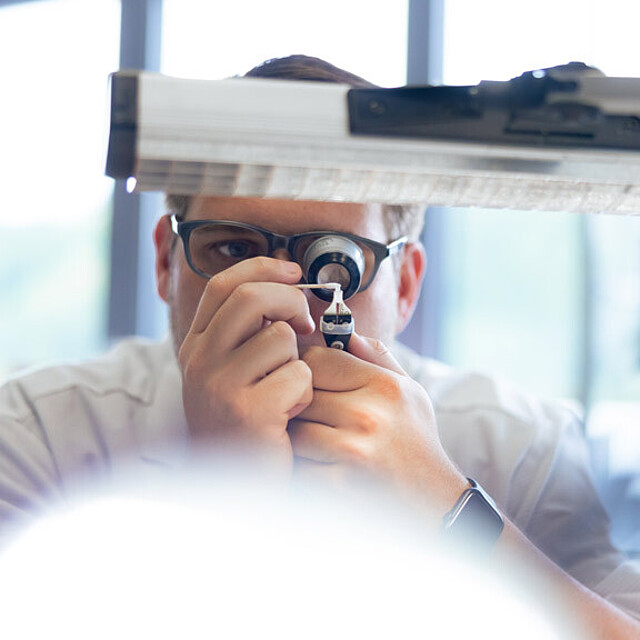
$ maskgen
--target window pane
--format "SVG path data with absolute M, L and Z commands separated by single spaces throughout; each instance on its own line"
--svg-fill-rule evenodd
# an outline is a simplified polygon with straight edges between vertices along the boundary
M 590 221 L 590 238 L 595 256 L 593 302 L 595 317 L 594 401 L 606 400 L 620 402 L 640 401 L 640 217 L 628 218 L 613 216 L 593 216 Z M 640 434 L 640 422 L 637 429 Z
M 445 360 L 456 365 L 498 372 L 543 396 L 556 397 L 580 397 L 583 333 L 582 281 L 580 273 L 581 258 L 579 215 L 553 212 L 523 212 L 469 209 L 448 211 L 444 255 L 445 290 L 443 333 L 443 351 Z
M 640 273 L 640 216 L 573 216 L 558 213 L 469 211 L 447 217 L 447 300 L 445 304 L 445 358 L 456 364 L 477 365 L 507 374 L 536 392 L 552 396 L 572 396 L 586 403 L 587 422 L 597 477 L 614 522 L 614 537 L 623 548 L 640 555 L 640 513 L 635 506 L 640 482 Z M 640 18 L 640 4 L 621 0 L 596 0 L 586 3 L 580 0 L 540 0 L 526 9 L 510 0 L 445 0 L 445 84 L 474 84 L 485 79 L 505 80 L 527 71 L 579 60 L 600 69 L 609 76 L 640 77 L 640 58 L 637 54 L 637 25 Z
M 475 84 L 482 80 L 503 80 L 519 75 L 524 71 L 552 66 L 578 60 L 597 67 L 610 76 L 640 76 L 640 61 L 637 51 L 637 26 L 640 20 L 640 3 L 624 0 L 594 0 L 587 3 L 582 0 L 538 0 L 525 6 L 512 0 L 445 0 L 444 84 Z
M 444 356 L 452 362 L 499 370 L 541 394 L 555 396 L 572 396 L 586 402 L 598 401 L 611 394 L 628 398 L 633 394 L 632 348 L 625 352 L 615 344 L 637 341 L 638 315 L 633 316 L 624 295 L 638 297 L 638 291 L 612 295 L 611 285 L 620 292 L 620 283 L 637 284 L 638 271 L 634 272 L 638 249 L 631 239 L 637 237 L 640 219 L 543 213 L 469 211 L 447 218 L 447 245 L 451 258 L 447 264 L 447 278 L 454 290 L 447 289 Z M 577 0 L 542 0 L 523 15 L 521 6 L 505 0 L 488 0 L 480 4 L 471 0 L 445 0 L 444 82 L 448 84 L 471 84 L 486 79 L 509 79 L 524 71 L 579 60 L 595 66 L 609 75 L 640 76 L 640 60 L 636 54 L 637 40 L 633 27 L 640 15 L 640 5 L 630 5 L 624 0 L 599 0 L 586 4 Z M 545 47 L 540 47 L 540 34 L 545 33 Z M 595 310 L 590 317 L 584 317 L 590 307 Z M 500 267 L 505 275 L 496 280 Z M 616 326 L 615 339 L 610 332 Z
M 90 354 L 103 347 L 107 276 L 108 226 L 112 181 L 104 176 L 108 107 L 108 74 L 118 66 L 120 3 L 116 0 L 52 0 L 20 3 L 0 9 L 0 57 L 5 63 L 2 70 L 3 98 L 0 104 L 0 174 L 2 178 L 2 203 L 0 219 L 0 377 L 23 365 Z
M 373 3 L 366 0 L 326 0 L 320 3 L 302 3 L 298 0 L 274 0 L 259 3 L 253 0 L 207 3 L 196 0 L 165 0 L 163 12 L 163 72 L 172 75 L 216 79 L 244 73 L 263 60 L 295 54 L 317 56 L 382 85 L 404 85 L 406 74 L 407 0 L 389 0 Z

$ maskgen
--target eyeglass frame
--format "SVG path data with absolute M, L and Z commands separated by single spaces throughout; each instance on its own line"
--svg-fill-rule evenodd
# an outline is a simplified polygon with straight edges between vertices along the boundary
M 197 268 L 193 263 L 189 246 L 189 239 L 192 232 L 197 228 L 213 224 L 226 225 L 260 233 L 267 241 L 269 247 L 265 257 L 271 257 L 279 249 L 285 249 L 289 255 L 293 257 L 297 242 L 306 237 L 313 236 L 325 236 L 329 235 L 342 237 L 357 243 L 359 242 L 370 248 L 374 255 L 374 263 L 371 275 L 367 283 L 358 289 L 357 293 L 366 290 L 374 280 L 380 266 L 385 259 L 395 254 L 409 242 L 408 236 L 402 236 L 386 245 L 376 241 L 346 232 L 326 230 L 310 231 L 297 234 L 287 235 L 279 234 L 251 224 L 227 220 L 196 220 L 180 221 L 175 213 L 170 218 L 172 231 L 182 239 L 185 255 L 188 265 L 194 273 L 208 280 L 216 274 L 208 274 Z

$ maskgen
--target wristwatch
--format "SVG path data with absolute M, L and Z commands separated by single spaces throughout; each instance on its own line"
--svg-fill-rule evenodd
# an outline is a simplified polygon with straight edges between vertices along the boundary
M 451 510 L 443 518 L 442 528 L 446 538 L 459 542 L 467 549 L 473 552 L 488 551 L 495 545 L 504 527 L 504 521 L 494 501 L 474 479 L 467 478 L 470 485 L 460 496 Z

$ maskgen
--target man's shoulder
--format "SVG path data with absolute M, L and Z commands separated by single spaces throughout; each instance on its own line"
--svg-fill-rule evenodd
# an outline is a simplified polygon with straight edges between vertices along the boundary
M 469 370 L 460 370 L 435 360 L 420 355 L 404 345 L 396 344 L 393 350 L 398 360 L 408 374 L 426 388 L 437 411 L 443 413 L 460 413 L 480 411 L 501 413 L 521 423 L 537 423 L 548 414 L 576 417 L 574 412 L 569 406 L 554 400 L 544 399 L 530 393 L 503 377 L 481 371 Z
M 0 389 L 0 404 L 5 407 L 18 404 L 32 405 L 52 396 L 76 392 L 80 394 L 98 397 L 114 394 L 121 394 L 130 398 L 132 402 L 147 403 L 151 402 L 154 395 L 158 377 L 164 371 L 175 367 L 175 359 L 170 341 L 156 342 L 138 338 L 131 338 L 120 342 L 103 355 L 80 362 L 69 362 L 57 365 L 34 368 L 19 373 L 11 377 Z
M 82 489 L 86 478 L 97 478 L 142 462 L 144 468 L 149 462 L 167 464 L 179 463 L 186 432 L 181 400 L 181 377 L 170 342 L 159 343 L 138 339 L 127 339 L 102 356 L 82 362 L 43 367 L 18 374 L 0 387 L 0 498 L 16 505 L 22 504 L 23 499 L 13 496 L 11 487 L 18 487 L 30 500 L 37 501 L 43 487 L 65 494 Z

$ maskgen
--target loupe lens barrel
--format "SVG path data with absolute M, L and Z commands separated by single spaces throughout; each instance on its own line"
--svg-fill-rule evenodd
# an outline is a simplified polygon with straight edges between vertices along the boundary
M 344 299 L 348 298 L 356 293 L 360 286 L 365 268 L 365 262 L 363 254 L 357 244 L 347 238 L 329 235 L 321 238 L 312 243 L 305 252 L 303 259 L 303 271 L 309 284 L 321 284 L 329 282 L 337 282 L 341 285 Z M 332 292 L 320 289 L 313 292 L 323 300 L 332 300 Z

